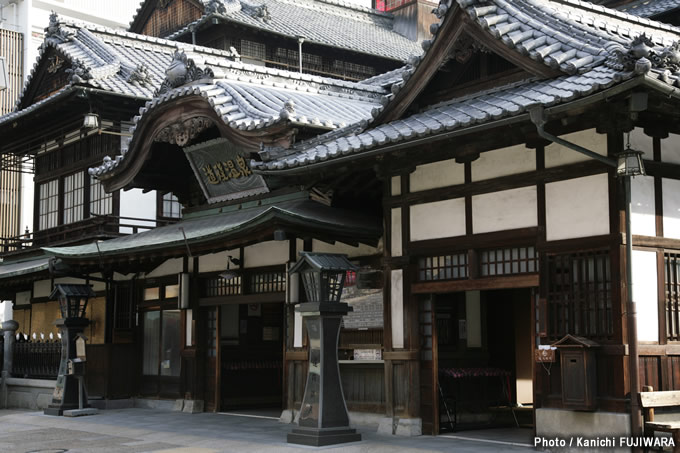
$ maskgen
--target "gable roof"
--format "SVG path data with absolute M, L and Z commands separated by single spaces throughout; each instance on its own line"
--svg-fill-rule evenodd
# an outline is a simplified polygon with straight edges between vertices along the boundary
M 410 55 L 419 55 L 423 51 L 417 43 L 393 31 L 394 15 L 340 1 L 327 0 L 203 0 L 204 11 L 202 17 L 168 36 L 167 39 L 177 39 L 215 20 L 234 23 L 294 39 L 301 37 L 307 42 L 339 48 L 399 61 L 406 61 Z M 130 25 L 135 24 L 136 17 Z
M 680 84 L 680 77 L 676 76 L 677 66 L 664 59 L 665 50 L 680 40 L 680 29 L 577 0 L 460 0 L 456 3 L 441 1 L 437 11 L 443 22 L 432 27 L 434 39 L 423 43 L 428 52 L 421 58 L 414 59 L 407 70 L 402 72 L 403 81 L 392 86 L 394 97 L 381 113 L 366 126 L 350 128 L 300 143 L 292 149 L 265 154 L 262 162 L 252 162 L 253 168 L 263 173 L 294 172 L 300 167 L 329 164 L 333 159 L 409 143 L 426 136 L 438 134 L 445 135 L 463 133 L 471 127 L 513 117 L 518 121 L 527 118 L 527 107 L 537 103 L 546 106 L 554 106 L 571 101 L 637 78 L 634 83 L 649 83 L 671 92 L 675 83 Z M 427 69 L 423 62 L 438 68 L 441 63 L 433 59 L 452 46 L 450 34 L 456 33 L 460 23 L 452 22 L 452 17 L 462 15 L 475 24 L 469 31 L 486 44 L 506 47 L 520 61 L 524 57 L 557 71 L 555 77 L 545 78 L 539 76 L 489 91 L 474 93 L 426 108 L 412 116 L 383 123 L 401 92 L 408 92 Z M 641 58 L 640 52 L 646 53 L 648 58 Z
M 37 59 L 25 82 L 24 87 L 17 101 L 17 110 L 0 118 L 0 125 L 13 121 L 34 111 L 42 106 L 64 96 L 78 86 L 94 87 L 118 95 L 150 99 L 165 77 L 165 70 L 173 58 L 174 53 L 179 49 L 185 52 L 202 64 L 218 60 L 232 60 L 239 57 L 229 51 L 224 51 L 135 34 L 94 25 L 60 22 L 57 16 L 53 14 Z M 70 61 L 72 67 L 67 85 L 48 97 L 21 109 L 18 107 L 29 101 L 26 96 L 40 65 L 47 57 L 47 52 L 53 49 Z
M 640 17 L 652 17 L 664 14 L 674 10 L 680 8 L 680 0 L 642 0 L 625 4 L 618 8 L 621 11 Z

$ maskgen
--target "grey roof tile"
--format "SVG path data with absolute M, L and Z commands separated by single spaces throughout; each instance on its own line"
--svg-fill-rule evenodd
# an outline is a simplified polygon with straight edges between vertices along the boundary
M 618 8 L 622 11 L 640 17 L 652 17 L 666 13 L 676 9 L 680 8 L 680 0 L 642 0 L 625 4 Z

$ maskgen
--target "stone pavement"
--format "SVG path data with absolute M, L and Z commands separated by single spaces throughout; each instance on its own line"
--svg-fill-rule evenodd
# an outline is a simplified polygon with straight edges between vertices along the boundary
M 271 417 L 260 417 L 206 413 L 192 414 L 135 408 L 129 409 L 100 411 L 98 415 L 78 418 L 50 417 L 38 412 L 11 410 L 0 410 L 0 453 L 94 453 L 105 452 L 208 453 L 229 452 L 278 453 L 320 451 L 324 453 L 362 453 L 367 452 L 384 453 L 407 452 L 419 453 L 434 452 L 487 453 L 503 451 L 528 452 L 531 448 L 531 432 L 527 430 L 502 429 L 466 432 L 440 436 L 423 436 L 407 438 L 377 434 L 375 428 L 357 426 L 364 438 L 361 442 L 319 448 L 298 446 L 285 443 L 286 435 L 292 425 L 283 424 Z

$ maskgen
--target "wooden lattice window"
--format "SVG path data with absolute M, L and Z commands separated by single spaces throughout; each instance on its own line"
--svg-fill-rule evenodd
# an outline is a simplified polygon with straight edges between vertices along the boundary
M 273 271 L 269 272 L 263 272 L 250 275 L 250 293 L 260 293 L 281 292 L 285 291 L 285 287 L 286 283 L 285 278 L 285 272 L 280 272 Z
M 611 338 L 613 331 L 610 258 L 608 251 L 595 251 L 590 252 L 554 255 L 548 255 L 547 333 L 550 340 L 556 340 L 568 334 L 603 340 Z
M 114 285 L 114 311 L 114 328 L 119 329 L 129 329 L 133 327 L 134 311 L 134 284 L 131 282 L 126 282 L 124 283 L 118 283 Z
M 522 247 L 482 250 L 479 255 L 480 259 L 480 270 L 482 276 L 490 276 L 532 273 L 538 272 L 538 254 L 533 246 Z
M 468 277 L 467 259 L 467 253 L 462 253 L 439 256 L 423 257 L 418 260 L 418 281 L 429 281 L 450 280 L 463 279 Z
M 667 339 L 671 341 L 680 341 L 680 254 L 664 253 L 665 273 L 665 291 L 666 331 Z
M 247 40 L 243 39 L 241 41 L 241 49 L 240 51 L 242 56 L 259 60 L 266 60 L 266 48 L 265 44 Z
M 39 229 L 42 230 L 55 227 L 58 225 L 59 204 L 59 179 L 54 179 L 39 186 Z
M 236 275 L 229 279 L 218 276 L 205 279 L 202 290 L 202 297 L 210 297 L 223 296 L 238 295 L 242 294 L 242 279 L 240 275 Z

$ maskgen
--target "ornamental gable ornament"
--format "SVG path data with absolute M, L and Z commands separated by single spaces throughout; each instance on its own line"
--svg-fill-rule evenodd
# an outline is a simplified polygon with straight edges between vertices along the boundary
M 148 67 L 143 63 L 141 63 L 131 72 L 127 79 L 127 82 L 137 86 L 141 86 L 152 85 L 153 81 L 150 75 Z
M 72 40 L 75 34 L 71 31 L 61 26 L 58 16 L 56 12 L 52 11 L 50 15 L 50 19 L 49 24 L 47 28 L 45 28 L 45 39 L 54 39 L 58 40 L 62 42 L 68 42 Z
M 676 74 L 680 73 L 680 41 L 677 41 L 666 47 L 656 46 L 650 37 L 643 33 L 632 40 L 627 49 L 617 43 L 608 49 L 611 55 L 606 61 L 606 65 L 611 68 L 623 72 L 633 72 L 637 74 L 645 74 L 654 69 L 662 72 L 661 79 L 668 82 L 670 74 Z
M 154 92 L 154 97 L 161 95 L 173 89 L 196 81 L 214 78 L 214 72 L 209 68 L 201 69 L 195 65 L 194 61 L 186 56 L 183 51 L 176 50 L 172 61 L 165 71 L 166 78 L 156 92 Z
M 81 62 L 76 60 L 71 63 L 71 68 L 65 70 L 66 73 L 70 74 L 69 79 L 71 83 L 83 83 L 87 81 L 92 79 L 93 77 L 89 69 Z

